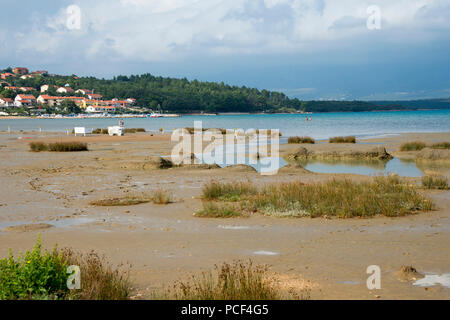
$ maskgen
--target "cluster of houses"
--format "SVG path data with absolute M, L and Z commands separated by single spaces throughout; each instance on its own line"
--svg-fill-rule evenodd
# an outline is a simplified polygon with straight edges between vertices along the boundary
M 64 100 L 71 100 L 86 113 L 110 113 L 122 108 L 129 108 L 137 101 L 133 98 L 129 98 L 125 100 L 114 99 L 110 100 L 103 100 L 103 95 L 92 92 L 94 90 L 83 89 L 73 90 L 68 84 L 63 87 L 53 86 L 57 93 L 68 95 L 69 96 L 52 96 L 45 93 L 50 89 L 51 85 L 45 85 L 41 86 L 40 91 L 41 95 L 36 98 L 30 92 L 39 90 L 31 87 L 17 87 L 11 86 L 7 81 L 0 81 L 0 86 L 17 93 L 15 99 L 7 98 L 0 96 L 0 109 L 18 107 L 27 107 L 31 109 L 39 110 L 41 106 L 46 105 L 53 107 L 60 106 Z M 28 76 L 32 77 L 49 73 L 46 71 L 36 71 L 30 74 L 27 68 L 14 68 L 12 73 L 1 73 L 0 78 L 6 80 L 10 77 L 20 76 L 21 78 Z

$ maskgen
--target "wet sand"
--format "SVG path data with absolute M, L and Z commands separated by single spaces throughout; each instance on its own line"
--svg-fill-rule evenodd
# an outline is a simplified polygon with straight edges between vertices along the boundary
M 0 158 L 2 165 L 0 191 L 0 256 L 5 257 L 10 247 L 16 253 L 32 248 L 39 232 L 45 246 L 50 249 L 56 242 L 61 247 L 69 246 L 84 252 L 94 250 L 106 255 L 113 263 L 130 262 L 136 292 L 148 297 L 151 290 L 167 286 L 189 274 L 213 269 L 214 265 L 239 259 L 251 259 L 258 263 L 270 264 L 272 270 L 286 279 L 303 279 L 311 291 L 311 299 L 450 299 L 450 289 L 441 285 L 421 287 L 397 280 L 396 273 L 402 265 L 412 265 L 422 274 L 450 274 L 450 191 L 424 191 L 436 204 L 437 210 L 411 216 L 394 218 L 378 217 L 371 219 L 284 219 L 255 215 L 249 218 L 221 219 L 195 218 L 192 213 L 201 208 L 201 186 L 212 179 L 223 181 L 250 180 L 257 184 L 269 182 L 300 180 L 305 182 L 324 181 L 336 175 L 311 173 L 301 168 L 290 167 L 281 169 L 276 176 L 262 176 L 250 168 L 207 169 L 189 166 L 167 169 L 152 169 L 144 165 L 151 156 L 169 155 L 173 144 L 169 135 L 140 134 L 121 137 L 96 136 L 76 138 L 54 133 L 1 133 L 0 138 Z M 313 146 L 301 145 L 319 151 L 344 150 L 363 150 L 375 146 L 384 146 L 388 152 L 397 156 L 414 157 L 398 151 L 399 145 L 405 141 L 420 140 L 430 143 L 450 140 L 450 133 L 430 134 L 417 133 L 366 140 L 356 145 L 335 145 L 320 143 Z M 92 200 L 130 194 L 149 193 L 159 188 L 172 192 L 176 201 L 168 206 L 149 203 L 126 207 L 95 207 L 88 204 Z M 28 151 L 28 142 L 33 141 L 53 142 L 62 140 L 88 142 L 90 151 L 75 153 L 33 153 Z M 366 286 L 366 268 L 370 265 L 379 265 L 382 273 L 382 290 L 368 290 Z M 366 176 L 344 175 L 356 181 L 371 179 Z M 300 146 L 281 146 L 282 155 Z M 449 177 L 450 170 L 445 169 L 442 173 Z M 412 184 L 420 178 L 410 178 Z

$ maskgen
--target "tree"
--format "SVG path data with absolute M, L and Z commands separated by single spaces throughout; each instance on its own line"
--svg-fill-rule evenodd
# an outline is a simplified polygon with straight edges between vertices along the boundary
M 80 107 L 77 106 L 74 101 L 66 99 L 61 104 L 61 108 L 60 108 L 64 113 L 69 114 L 78 114 L 82 112 Z

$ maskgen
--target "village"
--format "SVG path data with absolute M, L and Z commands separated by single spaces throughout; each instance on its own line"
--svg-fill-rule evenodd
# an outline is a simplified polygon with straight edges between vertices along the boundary
M 69 84 L 62 86 L 51 85 L 49 84 L 42 85 L 38 88 L 24 86 L 20 87 L 11 85 L 9 81 L 19 79 L 25 80 L 49 75 L 48 71 L 42 70 L 31 72 L 26 68 L 20 67 L 14 67 L 11 72 L 5 72 L 0 74 L 0 93 L 7 91 L 8 94 L 0 95 L 0 115 L 16 115 L 10 111 L 21 108 L 27 110 L 32 115 L 50 116 L 45 114 L 48 107 L 58 108 L 63 105 L 66 101 L 70 101 L 79 108 L 77 113 L 96 115 L 102 115 L 128 112 L 133 113 L 140 112 L 139 108 L 133 108 L 136 102 L 135 98 L 128 98 L 124 100 L 120 100 L 116 98 L 109 100 L 104 100 L 102 95 L 94 92 L 94 90 L 86 89 L 72 89 Z M 50 95 L 49 91 L 56 92 L 56 95 Z M 10 113 L 4 112 L 9 110 Z

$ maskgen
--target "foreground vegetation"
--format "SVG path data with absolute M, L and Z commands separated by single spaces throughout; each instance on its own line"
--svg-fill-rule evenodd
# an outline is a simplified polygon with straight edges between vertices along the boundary
M 309 293 L 306 289 L 292 288 L 288 292 L 284 292 L 279 288 L 275 278 L 268 275 L 268 266 L 258 265 L 253 265 L 252 261 L 245 262 L 237 261 L 231 264 L 225 263 L 220 266 L 216 266 L 214 272 L 204 272 L 198 277 L 192 276 L 190 281 L 179 281 L 174 285 L 172 290 L 168 290 L 164 293 L 164 297 L 169 299 L 173 298 L 181 300 L 270 300 L 293 299 L 308 299 Z
M 202 217 L 227 217 L 244 216 L 256 212 L 266 215 L 281 217 L 316 217 L 333 216 L 342 218 L 361 217 L 371 217 L 376 215 L 393 216 L 401 216 L 418 212 L 432 210 L 433 206 L 432 202 L 418 192 L 415 187 L 404 182 L 395 176 L 376 177 L 371 181 L 358 183 L 347 179 L 341 180 L 335 179 L 320 183 L 305 184 L 299 181 L 283 183 L 276 183 L 268 184 L 258 190 L 251 182 L 231 183 L 221 183 L 213 181 L 203 186 L 203 209 L 194 215 Z
M 329 138 L 329 143 L 356 143 L 356 139 L 355 136 L 349 136 L 345 137 L 339 136 L 337 137 L 333 137 Z
M 53 152 L 71 152 L 88 151 L 88 148 L 87 143 L 77 142 L 61 142 L 51 143 L 33 142 L 29 144 L 30 148 L 31 151 L 36 152 L 48 151 Z
M 10 250 L 9 258 L 0 259 L 0 300 L 13 300 L 36 299 L 43 300 L 76 299 L 99 300 L 120 300 L 129 298 L 131 287 L 128 272 L 112 266 L 103 258 L 94 252 L 84 255 L 69 249 L 60 250 L 56 247 L 51 251 L 44 250 L 43 252 L 40 237 L 33 249 L 20 256 L 16 259 Z M 69 290 L 67 284 L 68 278 L 67 267 L 72 265 L 79 266 L 81 271 L 81 290 Z

